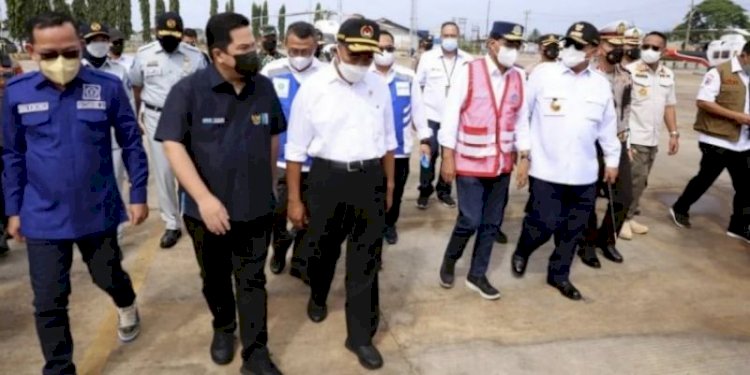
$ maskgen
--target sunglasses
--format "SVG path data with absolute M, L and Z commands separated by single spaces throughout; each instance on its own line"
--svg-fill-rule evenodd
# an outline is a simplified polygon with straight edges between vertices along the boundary
M 56 51 L 40 52 L 39 54 L 42 60 L 52 60 L 56 59 L 60 56 L 66 59 L 75 59 L 80 57 L 80 51 L 76 49 L 77 50 Z
M 113 45 L 120 46 L 124 44 L 124 42 L 122 41 L 115 41 L 111 42 L 112 44 Z
M 571 46 L 573 46 L 576 50 L 581 51 L 586 47 L 586 45 L 579 43 L 571 39 L 567 39 L 564 44 L 565 48 L 567 48 Z
M 395 52 L 396 48 L 393 46 L 388 46 L 386 47 L 382 47 L 379 49 L 383 52 L 387 52 L 391 53 Z
M 652 50 L 656 52 L 659 52 L 661 49 L 662 48 L 658 46 L 648 45 L 650 44 L 645 44 L 641 46 L 641 48 L 643 51 Z

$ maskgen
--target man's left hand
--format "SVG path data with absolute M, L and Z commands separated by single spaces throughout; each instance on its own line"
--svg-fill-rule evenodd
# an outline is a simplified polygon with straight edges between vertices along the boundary
M 395 187 L 394 185 L 390 184 L 388 184 L 386 195 L 386 212 L 390 211 L 391 208 L 393 203 L 393 198 Z
M 669 150 L 668 155 L 675 155 L 678 153 L 679 149 L 679 138 L 675 137 L 670 137 L 669 142 Z
M 130 220 L 130 225 L 139 225 L 143 223 L 147 219 L 149 214 L 149 210 L 147 204 L 131 204 L 128 209 Z
M 607 167 L 605 170 L 603 182 L 610 184 L 614 184 L 616 182 L 618 175 L 618 168 L 614 168 Z

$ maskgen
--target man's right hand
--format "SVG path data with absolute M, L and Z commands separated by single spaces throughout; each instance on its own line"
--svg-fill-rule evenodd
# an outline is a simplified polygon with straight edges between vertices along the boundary
M 210 232 L 216 235 L 224 235 L 231 229 L 230 225 L 228 212 L 222 203 L 213 195 L 209 195 L 209 196 L 197 202 L 199 207 L 200 214 L 203 221 Z
M 25 242 L 25 237 L 21 233 L 21 225 L 20 216 L 12 216 L 8 218 L 7 231 L 12 236 L 12 238 L 19 242 Z
M 295 228 L 301 229 L 306 227 L 308 223 L 304 205 L 301 201 L 293 200 L 288 201 L 288 217 L 291 222 Z
M 516 174 L 517 188 L 520 189 L 525 187 L 528 183 L 529 179 L 529 175 L 530 163 L 528 158 L 522 158 L 519 162 L 516 168 Z
M 447 158 L 445 154 L 442 159 L 441 166 L 441 175 L 443 179 L 446 183 L 450 184 L 454 181 L 456 174 L 455 159 L 451 156 Z
M 746 125 L 750 125 L 750 115 L 743 113 L 738 113 L 735 119 L 739 124 Z
M 144 110 L 139 110 L 136 116 L 136 117 L 138 125 L 142 135 L 146 134 L 144 114 Z

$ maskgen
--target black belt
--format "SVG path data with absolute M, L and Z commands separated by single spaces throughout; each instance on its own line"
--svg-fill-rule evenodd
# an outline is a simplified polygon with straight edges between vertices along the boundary
M 313 165 L 320 164 L 325 166 L 331 169 L 336 170 L 348 172 L 360 172 L 369 169 L 378 167 L 378 168 L 382 167 L 381 159 L 374 159 L 364 160 L 345 162 L 335 161 L 319 158 L 313 158 Z
M 163 108 L 151 105 L 145 102 L 144 103 L 145 108 L 146 108 L 153 111 L 162 112 Z

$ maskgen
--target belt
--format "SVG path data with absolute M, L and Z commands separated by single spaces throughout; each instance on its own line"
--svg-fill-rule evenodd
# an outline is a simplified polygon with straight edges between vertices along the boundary
M 313 158 L 313 165 L 318 164 L 324 165 L 331 169 L 336 170 L 348 172 L 361 172 L 373 168 L 378 167 L 382 167 L 381 159 L 374 159 L 354 161 L 344 162 L 335 161 L 319 158 Z
M 144 103 L 145 108 L 149 109 L 150 110 L 158 112 L 162 112 L 163 108 L 151 105 L 145 102 Z

